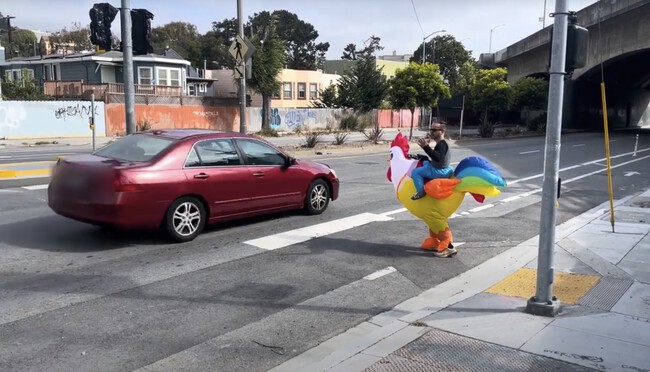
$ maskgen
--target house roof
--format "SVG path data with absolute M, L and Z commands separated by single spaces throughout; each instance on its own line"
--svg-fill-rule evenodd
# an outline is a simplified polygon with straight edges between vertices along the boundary
M 0 63 L 0 66 L 9 66 L 15 64 L 37 64 L 57 62 L 62 63 L 67 62 L 92 61 L 115 62 L 121 63 L 123 59 L 123 54 L 121 51 L 114 50 L 103 53 L 89 52 L 82 52 L 64 55 L 60 54 L 56 54 L 40 56 L 12 58 Z M 191 65 L 191 63 L 183 58 L 171 49 L 166 49 L 163 54 L 155 54 L 139 55 L 133 56 L 133 61 L 158 62 L 183 65 Z

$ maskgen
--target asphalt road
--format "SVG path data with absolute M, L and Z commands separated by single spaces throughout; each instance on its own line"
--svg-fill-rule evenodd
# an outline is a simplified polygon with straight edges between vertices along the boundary
M 401 211 L 386 177 L 387 154 L 336 156 L 322 158 L 336 170 L 341 180 L 341 196 L 323 215 L 309 218 L 295 212 L 212 227 L 192 243 L 168 245 L 153 233 L 107 232 L 54 215 L 47 207 L 45 190 L 28 190 L 16 185 L 0 189 L 0 327 L 0 371 L 112 371 L 229 370 L 266 371 L 357 324 L 538 234 L 544 147 L 544 137 L 518 139 L 475 141 L 452 148 L 453 163 L 469 155 L 485 156 L 500 169 L 510 183 L 501 196 L 485 201 L 493 207 L 483 207 L 468 196 L 450 224 L 460 251 L 454 258 L 439 259 L 418 248 L 427 230 L 422 222 Z M 557 222 L 561 223 L 607 200 L 607 185 L 602 134 L 566 134 L 562 140 L 562 189 Z M 650 142 L 643 136 L 633 157 L 634 135 L 613 133 L 611 147 L 615 199 L 650 188 Z M 324 232 L 319 237 L 273 250 L 258 248 L 269 236 L 299 229 Z

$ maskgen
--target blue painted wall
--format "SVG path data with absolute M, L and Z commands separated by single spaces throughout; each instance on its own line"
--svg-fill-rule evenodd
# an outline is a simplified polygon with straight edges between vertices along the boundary
M 12 139 L 23 138 L 83 137 L 91 137 L 92 133 L 89 124 L 89 119 L 91 115 L 91 103 L 87 101 L 0 101 L 0 138 Z M 95 102 L 95 128 L 97 137 L 105 137 L 105 110 L 103 102 Z

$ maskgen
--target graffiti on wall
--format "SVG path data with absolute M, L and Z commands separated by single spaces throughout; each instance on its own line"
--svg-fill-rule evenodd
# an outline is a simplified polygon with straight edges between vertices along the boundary
M 283 118 L 278 108 L 270 108 L 270 125 L 272 129 L 279 129 L 282 125 L 283 122 L 288 129 L 294 130 L 301 127 L 307 126 L 316 121 L 317 115 L 314 110 L 306 109 L 291 109 L 286 111 Z M 263 116 L 263 112 L 260 109 L 260 120 Z M 310 124 L 309 119 L 312 119 Z
M 289 110 L 285 115 L 285 124 L 291 129 L 295 129 L 301 127 L 307 126 L 309 123 L 309 119 L 313 119 L 314 122 L 316 118 L 316 114 L 313 110 L 305 109 Z
M 83 104 L 85 103 L 77 103 L 76 105 L 72 105 L 62 106 L 54 110 L 54 114 L 56 119 L 61 119 L 65 121 L 67 118 L 74 117 L 78 117 L 83 119 L 91 116 L 91 103 Z M 95 118 L 99 114 L 97 110 L 97 104 L 95 104 L 94 110 Z
M 0 138 L 2 133 L 10 132 L 19 128 L 21 124 L 25 119 L 27 114 L 24 107 L 18 106 L 14 106 L 0 105 Z
M 91 103 L 87 101 L 0 101 L 0 138 L 40 138 L 73 136 L 78 137 L 91 136 L 92 132 L 89 126 L 89 118 L 91 114 Z M 96 133 L 105 133 L 105 115 L 103 102 L 95 102 L 95 123 Z
M 200 111 L 196 110 L 198 111 L 193 111 L 193 115 L 201 117 L 206 118 L 218 117 L 219 116 L 219 112 L 213 111 Z

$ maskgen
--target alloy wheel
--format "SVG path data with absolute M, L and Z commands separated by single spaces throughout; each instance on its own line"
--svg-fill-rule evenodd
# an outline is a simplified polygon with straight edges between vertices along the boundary
M 328 191 L 326 186 L 322 184 L 318 184 L 311 190 L 310 201 L 311 206 L 314 210 L 319 211 L 323 209 L 327 205 L 328 197 Z
M 174 212 L 173 217 L 173 226 L 175 231 L 181 236 L 186 237 L 195 233 L 199 227 L 201 222 L 201 215 L 198 206 L 190 202 L 184 202 L 179 205 Z

